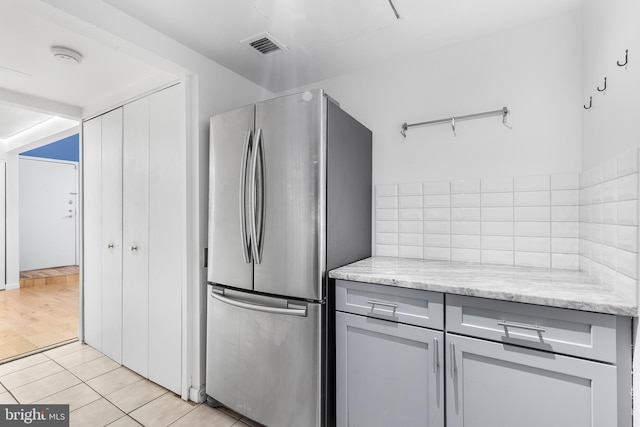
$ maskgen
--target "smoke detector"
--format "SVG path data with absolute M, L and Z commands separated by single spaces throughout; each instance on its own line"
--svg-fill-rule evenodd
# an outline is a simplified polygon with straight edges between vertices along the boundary
M 78 52 L 72 49 L 60 46 L 52 46 L 51 51 L 52 55 L 59 61 L 68 64 L 79 64 L 82 60 L 82 55 Z
M 240 41 L 240 43 L 258 54 L 265 55 L 288 50 L 285 44 L 281 42 L 268 32 L 265 32 L 258 34 Z

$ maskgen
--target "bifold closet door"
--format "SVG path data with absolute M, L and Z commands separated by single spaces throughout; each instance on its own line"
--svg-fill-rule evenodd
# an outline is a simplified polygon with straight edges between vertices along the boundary
M 122 364 L 148 378 L 148 362 L 149 356 L 148 339 L 149 333 L 148 302 L 149 280 L 149 117 L 149 98 L 145 97 L 124 106 L 123 188 L 123 303 L 123 353 Z
M 84 340 L 117 362 L 121 362 L 122 356 L 122 108 L 119 108 L 84 123 L 83 139 L 84 201 Z
M 186 260 L 186 165 L 185 145 L 183 128 L 184 106 L 182 85 L 177 85 L 150 95 L 149 100 L 150 123 L 149 174 L 149 325 L 149 379 L 177 393 L 181 391 L 182 341 L 182 318 L 181 314 L 182 298 L 181 290 Z

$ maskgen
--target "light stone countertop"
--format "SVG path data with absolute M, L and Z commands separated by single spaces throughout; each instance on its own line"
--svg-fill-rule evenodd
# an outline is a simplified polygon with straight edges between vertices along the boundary
M 494 265 L 448 261 L 438 261 L 402 258 L 372 257 L 332 270 L 329 274 L 330 278 L 447 293 L 526 303 L 627 316 L 637 316 L 638 308 L 634 301 L 629 301 L 610 287 L 603 284 L 580 271 Z

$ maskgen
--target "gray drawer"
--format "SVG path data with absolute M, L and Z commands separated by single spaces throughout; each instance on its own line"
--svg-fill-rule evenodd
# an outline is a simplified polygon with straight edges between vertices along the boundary
M 443 294 L 435 292 L 358 282 L 336 280 L 336 310 L 356 314 L 402 323 L 442 330 L 444 325 L 443 318 Z
M 580 311 L 512 302 L 455 295 L 446 295 L 446 331 L 450 332 L 543 350 L 612 363 L 616 363 L 616 335 L 617 317 L 613 315 Z

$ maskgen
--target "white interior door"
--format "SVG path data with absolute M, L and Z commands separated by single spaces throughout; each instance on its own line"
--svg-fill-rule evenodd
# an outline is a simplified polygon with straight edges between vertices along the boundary
M 19 221 L 20 271 L 72 265 L 76 265 L 76 208 L 78 173 L 78 165 L 74 162 L 65 162 L 56 160 L 21 157 L 19 161 Z
M 6 286 L 6 252 L 5 254 L 6 230 L 5 206 L 6 194 L 6 165 L 4 162 L 0 162 L 0 290 L 4 290 Z

